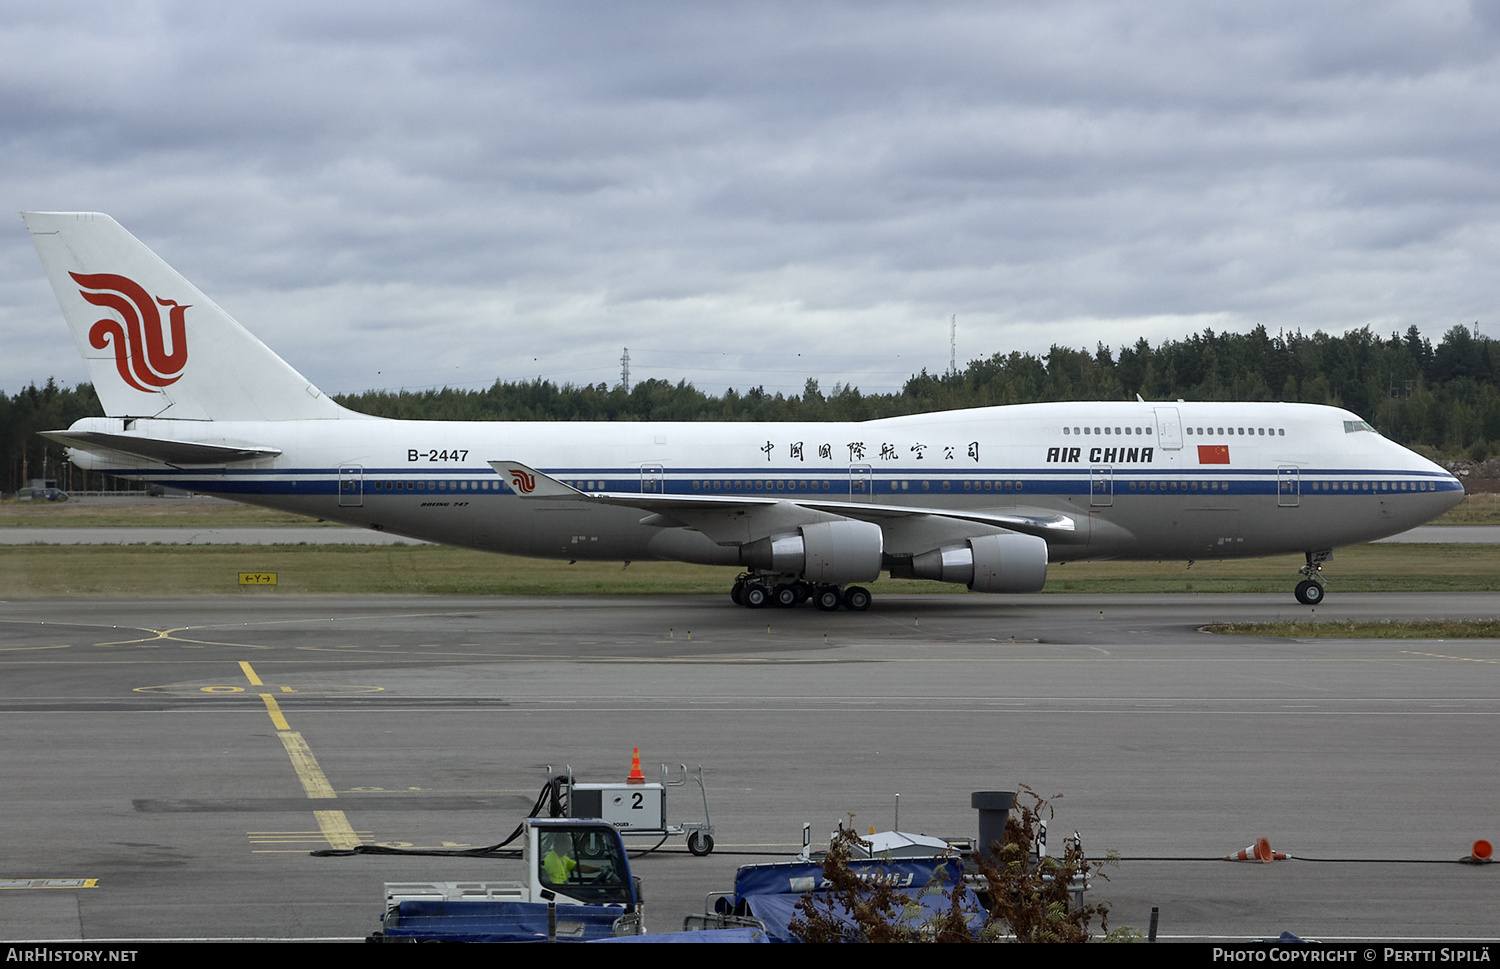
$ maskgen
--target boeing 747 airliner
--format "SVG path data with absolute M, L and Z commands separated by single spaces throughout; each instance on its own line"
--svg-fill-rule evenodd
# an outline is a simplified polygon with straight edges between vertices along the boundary
M 1040 591 L 1049 563 L 1093 559 L 1203 559 L 1305 553 L 1296 598 L 1312 605 L 1324 598 L 1323 566 L 1334 548 L 1392 535 L 1432 519 L 1462 499 L 1462 485 L 1443 469 L 1383 437 L 1356 415 L 1333 407 L 1287 403 L 1071 402 L 980 408 L 852 423 L 583 423 L 400 421 L 361 416 L 332 401 L 111 218 L 98 213 L 25 213 L 25 220 L 107 415 L 45 434 L 65 446 L 79 467 L 456 546 L 544 558 L 677 561 L 744 568 L 731 596 L 740 605 L 866 610 L 879 573 L 961 584 L 981 593 Z

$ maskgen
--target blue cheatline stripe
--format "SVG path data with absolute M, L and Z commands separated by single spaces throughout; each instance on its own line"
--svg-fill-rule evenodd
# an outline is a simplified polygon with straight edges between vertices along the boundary
M 970 495 L 998 496 L 1017 501 L 1038 497 L 1092 494 L 1096 477 L 1083 470 L 983 469 L 928 478 L 891 470 L 865 478 L 874 494 L 912 498 Z M 149 470 L 117 471 L 112 476 L 156 481 L 212 494 L 307 496 L 338 495 L 349 476 L 332 469 L 290 469 L 283 471 L 238 471 L 231 475 L 178 469 Z M 1150 470 L 1118 469 L 1108 476 L 1115 497 L 1197 494 L 1264 495 L 1279 493 L 1285 477 L 1275 471 L 1218 469 Z M 659 479 L 662 494 L 750 496 L 784 495 L 812 499 L 849 497 L 851 479 L 846 472 L 823 475 L 766 473 L 741 475 L 721 471 L 706 476 L 676 471 Z M 1394 473 L 1365 470 L 1308 470 L 1298 473 L 1300 495 L 1390 495 L 1459 490 L 1462 483 L 1443 473 L 1416 471 Z M 381 473 L 377 468 L 361 475 L 361 493 L 368 497 L 395 495 L 458 495 L 470 498 L 512 495 L 508 488 L 457 488 L 458 480 L 496 484 L 499 478 L 480 472 L 445 469 L 441 476 L 428 471 Z M 636 492 L 642 481 L 639 473 L 561 469 L 549 473 L 592 491 Z M 1431 483 L 1431 489 L 1322 491 L 1316 485 L 1328 483 Z M 1020 483 L 1020 489 L 984 489 L 974 485 L 992 481 Z M 736 486 L 706 491 L 694 484 L 711 479 Z M 797 479 L 828 481 L 828 488 L 797 488 Z M 386 490 L 379 485 L 386 482 L 417 485 Z M 793 487 L 765 487 L 765 482 L 792 481 Z M 1199 489 L 1169 487 L 1175 482 L 1181 485 L 1200 484 Z M 1215 481 L 1221 486 L 1216 489 L 1201 487 Z M 451 487 L 422 487 L 443 482 Z
M 1159 466 L 1143 467 L 1080 464 L 1068 467 L 952 468 L 936 474 L 922 469 L 875 466 L 868 473 L 881 480 L 888 478 L 939 481 L 944 479 L 1041 477 L 1052 478 L 1088 475 L 1092 467 L 1108 468 L 1115 477 L 1224 477 L 1277 476 L 1280 470 L 1276 467 L 1239 468 L 1220 466 L 1172 468 Z M 815 468 L 795 467 L 747 468 L 670 468 L 661 472 L 669 480 L 700 478 L 848 478 L 850 467 Z M 198 469 L 126 469 L 102 472 L 119 476 L 150 474 L 165 477 L 189 477 L 211 473 L 214 477 L 293 476 L 340 476 L 339 467 L 297 467 L 269 469 L 214 468 L 210 471 Z M 475 478 L 490 480 L 499 476 L 488 468 L 416 468 L 404 467 L 362 467 L 358 473 L 367 478 Z M 1453 476 L 1441 471 L 1401 470 L 1374 468 L 1327 468 L 1305 467 L 1296 469 L 1301 476 L 1449 479 Z M 548 475 L 569 480 L 588 477 L 639 480 L 643 473 L 641 467 L 567 468 L 543 469 Z

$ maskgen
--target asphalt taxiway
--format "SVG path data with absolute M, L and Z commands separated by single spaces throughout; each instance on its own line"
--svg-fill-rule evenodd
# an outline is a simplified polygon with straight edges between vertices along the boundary
M 441 846 L 493 844 L 512 830 L 552 768 L 570 766 L 581 782 L 623 779 L 634 746 L 653 775 L 661 762 L 705 766 L 717 851 L 690 858 L 678 839 L 638 861 L 653 930 L 674 929 L 744 863 L 791 855 L 808 820 L 817 839 L 851 813 L 858 827 L 890 828 L 897 793 L 903 830 L 972 836 L 969 792 L 1028 786 L 1057 800 L 1053 833 L 1079 831 L 1090 854 L 1118 851 L 1123 861 L 1093 893 L 1111 901 L 1111 923 L 1145 927 L 1156 905 L 1167 937 L 1494 938 L 1500 870 L 1453 864 L 1475 839 L 1500 837 L 1500 785 L 1491 764 L 1500 712 L 1500 641 L 1284 640 L 1212 636 L 1197 629 L 1206 622 L 1315 616 L 1286 595 L 882 596 L 866 614 L 737 609 L 724 597 L 534 598 L 296 597 L 252 589 L 239 596 L 189 599 L 8 602 L 0 615 L 0 703 L 8 730 L 0 761 L 9 838 L 0 873 L 0 932 L 6 939 L 359 938 L 376 928 L 385 880 L 513 878 L 510 862 L 388 857 L 310 858 L 312 848 L 355 841 Z M 1315 610 L 1317 620 L 1494 616 L 1494 594 L 1333 595 Z M 1219 862 L 1261 836 L 1297 860 L 1268 865 Z M 696 789 L 669 793 L 669 821 L 702 820 Z

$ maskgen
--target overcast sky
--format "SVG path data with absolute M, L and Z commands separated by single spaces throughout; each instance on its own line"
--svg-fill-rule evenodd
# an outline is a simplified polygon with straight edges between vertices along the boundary
M 0 209 L 12 213 L 0 240 L 0 390 L 52 376 L 70 384 L 87 378 L 17 213 L 22 209 L 107 211 L 327 392 L 487 385 L 497 378 L 616 384 L 627 345 L 633 378 L 799 393 L 808 377 L 887 393 L 916 371 L 948 368 L 950 316 L 957 315 L 959 364 L 999 352 L 1176 339 L 1203 329 L 1422 331 L 1434 340 L 1460 322 L 1500 337 L 1495 298 L 1500 236 L 1500 4 L 1424 0 L 1381 2 L 724 3 L 260 0 L 252 5 L 116 1 L 8 4 L 0 29 Z

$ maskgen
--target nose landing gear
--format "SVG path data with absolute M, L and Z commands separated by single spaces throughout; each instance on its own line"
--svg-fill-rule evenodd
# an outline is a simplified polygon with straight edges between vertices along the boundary
M 1323 563 L 1331 559 L 1332 549 L 1306 552 L 1306 564 L 1298 573 L 1306 577 L 1296 585 L 1294 594 L 1298 602 L 1304 605 L 1315 606 L 1323 601 L 1325 594 L 1325 581 L 1321 573 Z

